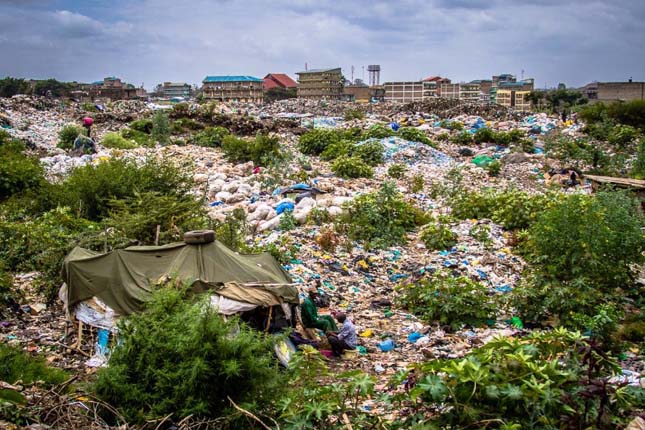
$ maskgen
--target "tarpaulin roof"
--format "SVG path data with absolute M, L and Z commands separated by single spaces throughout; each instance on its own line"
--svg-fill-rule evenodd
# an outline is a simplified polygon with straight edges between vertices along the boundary
M 263 82 L 263 80 L 256 77 L 245 75 L 237 75 L 231 76 L 230 74 L 226 76 L 206 76 L 202 82 L 204 83 L 213 82 Z
M 239 255 L 217 241 L 207 244 L 194 245 L 181 242 L 162 246 L 136 246 L 105 253 L 99 253 L 78 247 L 74 248 L 64 260 L 62 274 L 67 286 L 67 303 L 70 308 L 80 302 L 96 296 L 121 316 L 141 311 L 155 284 L 171 278 L 189 282 L 196 293 L 211 290 L 224 297 L 261 306 L 271 306 L 283 302 L 298 303 L 298 293 L 290 278 L 274 257 L 267 253 L 252 255 Z

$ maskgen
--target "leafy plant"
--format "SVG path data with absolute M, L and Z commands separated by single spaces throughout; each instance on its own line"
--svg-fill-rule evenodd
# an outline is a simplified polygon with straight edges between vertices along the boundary
M 217 223 L 215 229 L 217 239 L 229 248 L 235 251 L 241 251 L 243 250 L 252 252 L 256 250 L 247 250 L 245 247 L 245 237 L 247 233 L 247 221 L 246 212 L 241 208 L 237 208 L 226 215 L 225 222 Z
M 371 178 L 373 175 L 373 169 L 358 156 L 353 156 L 349 157 L 345 156 L 341 156 L 335 160 L 331 167 L 332 171 L 338 176 L 344 178 L 357 178 L 364 177 Z
M 420 280 L 416 283 L 404 284 L 396 288 L 402 295 L 397 299 L 401 306 L 428 322 L 438 322 L 451 325 L 455 329 L 464 324 L 475 326 L 480 326 L 494 317 L 497 307 L 489 293 L 486 287 L 463 276 L 453 278 L 449 273 L 440 272 L 433 274 L 432 278 Z
M 29 156 L 24 153 L 25 148 L 23 143 L 18 140 L 10 138 L 6 132 L 0 130 L 0 202 L 12 196 L 31 189 L 37 189 L 45 182 L 44 175 L 44 170 L 36 157 Z
M 361 120 L 365 118 L 365 113 L 362 111 L 358 109 L 347 109 L 344 114 L 344 120 L 347 121 L 355 120 L 356 119 Z
M 199 146 L 208 147 L 220 147 L 225 137 L 230 135 L 229 131 L 226 128 L 217 126 L 219 127 L 208 127 L 192 136 L 188 139 L 188 143 Z
M 241 163 L 251 161 L 256 165 L 264 165 L 273 163 L 273 158 L 281 156 L 280 149 L 279 140 L 277 136 L 270 136 L 266 134 L 258 133 L 254 140 L 248 140 L 229 135 L 225 136 L 222 142 L 222 150 L 229 161 L 236 163 Z
M 129 128 L 131 129 L 142 133 L 151 134 L 153 127 L 153 120 L 151 119 L 141 119 L 133 121 L 129 124 Z
M 466 131 L 462 131 L 457 134 L 454 135 L 451 139 L 453 143 L 463 145 L 468 145 L 472 143 L 473 141 L 473 136 L 470 132 Z
M 367 141 L 355 146 L 352 152 L 352 156 L 357 156 L 361 158 L 367 165 L 372 166 L 376 166 L 382 164 L 384 160 L 384 147 L 379 141 L 373 140 L 369 140 Z
M 631 173 L 631 176 L 638 179 L 645 179 L 645 138 L 641 138 L 640 142 L 638 146 L 636 159 L 634 162 Z
M 397 134 L 389 127 L 385 126 L 381 124 L 375 124 L 363 133 L 363 137 L 362 140 L 373 139 L 381 139 L 393 136 Z
M 108 367 L 99 372 L 95 388 L 100 397 L 118 408 L 131 423 L 143 423 L 147 420 L 173 416 L 178 420 L 190 415 L 206 418 L 224 417 L 233 412 L 229 398 L 246 409 L 260 409 L 267 406 L 280 392 L 280 375 L 272 355 L 272 340 L 242 323 L 236 317 L 224 320 L 210 304 L 208 296 L 196 300 L 191 298 L 187 288 L 172 286 L 155 291 L 144 313 L 131 315 L 120 326 L 120 341 L 114 348 Z
M 479 242 L 486 246 L 490 245 L 492 241 L 490 235 L 491 229 L 489 225 L 480 223 L 478 223 L 471 227 L 469 231 L 469 235 Z
M 355 143 L 349 140 L 344 139 L 332 143 L 328 145 L 320 155 L 321 159 L 329 161 L 334 160 L 342 156 L 350 156 L 353 152 L 355 148 Z
M 632 126 L 626 125 L 616 125 L 609 134 L 607 138 L 608 142 L 616 146 L 621 147 L 625 147 L 632 143 L 638 136 L 638 130 Z
M 473 141 L 478 144 L 485 143 L 493 143 L 496 139 L 496 135 L 494 131 L 488 128 L 482 128 L 477 130 L 473 136 Z
M 404 164 L 396 163 L 391 165 L 388 169 L 388 176 L 393 177 L 391 178 L 399 179 L 403 178 L 406 172 L 407 172 L 407 168 Z
M 307 223 L 316 225 L 320 226 L 331 221 L 332 219 L 331 214 L 325 209 L 321 209 L 317 207 L 313 207 L 311 211 L 307 217 Z
M 108 148 L 125 149 L 132 149 L 137 147 L 136 143 L 129 141 L 117 133 L 108 133 L 102 138 L 101 143 L 104 146 Z
M 44 358 L 29 355 L 23 351 L 16 347 L 0 343 L 0 380 L 11 384 L 20 383 L 24 385 L 30 385 L 41 382 L 47 387 L 59 384 L 65 381 L 68 377 L 67 373 L 59 369 L 49 367 L 46 363 Z
M 457 234 L 452 231 L 449 227 L 435 222 L 431 222 L 422 228 L 420 235 L 420 239 L 425 245 L 427 250 L 445 250 L 450 249 L 457 244 Z
M 341 140 L 340 134 L 336 130 L 318 129 L 313 129 L 301 135 L 299 141 L 299 148 L 302 153 L 310 155 L 319 155 L 330 145 Z
M 414 373 L 401 375 L 398 379 L 409 378 L 407 395 L 414 404 L 416 413 L 410 414 L 403 425 L 409 428 L 451 428 L 480 428 L 505 430 L 534 429 L 614 429 L 627 423 L 630 411 L 636 406 L 635 390 L 620 383 L 611 383 L 610 379 L 618 369 L 617 363 L 591 342 L 584 339 L 577 333 L 557 330 L 553 332 L 533 334 L 523 339 L 497 338 L 463 358 L 448 360 L 435 360 L 414 366 Z M 441 413 L 430 413 L 441 407 Z
M 85 130 L 81 127 L 76 125 L 68 124 L 61 129 L 58 134 L 59 141 L 57 147 L 65 150 L 69 150 L 73 148 L 73 144 L 75 139 L 80 135 L 86 135 Z
M 289 231 L 295 229 L 298 223 L 293 214 L 293 210 L 285 210 L 282 215 L 279 222 L 278 227 L 281 231 Z
M 428 137 L 423 131 L 417 128 L 413 127 L 402 127 L 397 132 L 400 137 L 409 141 L 417 142 L 425 144 L 433 147 L 437 147 Z
M 486 166 L 486 170 L 487 170 L 489 175 L 493 177 L 494 177 L 498 176 L 501 170 L 501 164 L 498 160 L 494 160 Z
M 417 174 L 411 177 L 410 180 L 410 191 L 413 193 L 417 193 L 422 192 L 425 186 L 425 180 L 422 174 Z
M 150 147 L 154 146 L 154 142 L 149 134 L 141 131 L 130 128 L 124 128 L 120 131 L 120 135 L 124 138 L 133 141 L 137 144 L 141 146 Z
M 327 252 L 333 253 L 336 248 L 339 244 L 339 239 L 334 229 L 329 227 L 324 227 L 326 228 L 321 229 L 319 233 L 315 238 L 316 242 L 320 247 L 322 249 Z
M 430 218 L 420 209 L 403 200 L 402 195 L 397 191 L 394 183 L 385 182 L 377 192 L 361 195 L 345 206 L 346 212 L 338 219 L 337 231 L 346 232 L 351 240 L 359 240 L 368 245 L 375 247 L 386 247 L 406 242 L 406 234 L 417 226 L 425 224 Z
M 161 111 L 157 111 L 152 119 L 152 125 L 151 136 L 154 141 L 162 145 L 166 145 L 170 143 L 170 127 L 169 120 L 167 114 Z

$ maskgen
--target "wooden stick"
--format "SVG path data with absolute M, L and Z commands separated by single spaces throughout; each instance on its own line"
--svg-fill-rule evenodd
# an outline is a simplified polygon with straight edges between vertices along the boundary
M 160 225 L 159 223 L 156 227 L 155 245 L 156 246 L 158 246 L 160 234 Z
M 274 430 L 269 427 L 261 420 L 253 414 L 250 412 L 238 406 L 230 397 L 231 396 L 227 396 L 228 399 L 231 403 L 235 409 L 236 409 L 245 415 L 253 419 L 263 426 L 266 430 Z M 279 427 L 276 422 L 276 426 L 278 430 L 280 430 L 280 427 Z

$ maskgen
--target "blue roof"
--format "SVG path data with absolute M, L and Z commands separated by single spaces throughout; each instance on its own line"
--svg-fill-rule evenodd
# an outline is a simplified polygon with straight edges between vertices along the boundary
M 206 76 L 202 82 L 204 83 L 211 82 L 263 82 L 263 80 L 259 78 L 251 76 L 241 75 L 229 75 L 225 76 Z
M 530 84 L 524 81 L 519 81 L 521 82 L 500 82 L 498 85 L 498 87 L 502 88 L 509 87 L 520 87 L 525 85 L 529 85 Z

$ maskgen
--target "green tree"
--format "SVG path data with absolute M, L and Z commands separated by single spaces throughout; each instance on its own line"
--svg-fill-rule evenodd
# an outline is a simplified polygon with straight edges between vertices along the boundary
M 29 83 L 23 79 L 17 78 L 7 77 L 0 80 L 0 97 L 11 97 L 17 94 L 24 94 L 28 93 L 29 89 Z
M 152 128 L 151 135 L 153 139 L 160 144 L 163 145 L 170 143 L 170 126 L 168 117 L 163 111 L 157 111 L 153 117 L 152 124 Z

